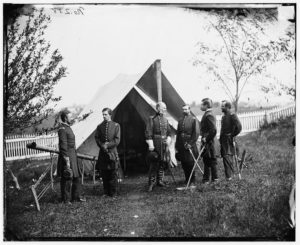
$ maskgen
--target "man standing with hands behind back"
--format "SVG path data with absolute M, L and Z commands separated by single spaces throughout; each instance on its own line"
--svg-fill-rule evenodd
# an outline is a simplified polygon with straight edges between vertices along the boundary
M 118 163 L 119 159 L 118 156 L 117 147 L 120 142 L 120 126 L 118 123 L 111 121 L 112 111 L 110 108 L 104 108 L 102 111 L 103 118 L 104 120 L 101 124 L 97 126 L 95 138 L 97 144 L 100 148 L 97 165 L 98 165 L 101 171 L 103 183 L 104 195 L 112 197 L 116 195 L 117 185 L 117 179 Z

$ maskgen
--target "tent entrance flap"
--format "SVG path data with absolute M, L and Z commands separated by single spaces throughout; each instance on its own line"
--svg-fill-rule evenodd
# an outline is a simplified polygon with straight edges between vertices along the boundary
M 147 168 L 145 160 L 145 156 L 147 152 L 147 145 L 145 141 L 145 129 L 146 121 L 149 116 L 152 112 L 152 108 L 146 103 L 143 100 L 136 92 L 135 90 L 132 90 L 118 106 L 115 111 L 113 120 L 119 123 L 121 127 L 121 141 L 118 147 L 119 156 L 121 165 L 124 171 L 142 171 L 144 172 Z

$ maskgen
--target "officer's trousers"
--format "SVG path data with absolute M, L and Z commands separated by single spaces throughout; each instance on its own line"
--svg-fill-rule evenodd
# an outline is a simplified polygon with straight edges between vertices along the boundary
M 184 170 L 185 178 L 186 183 L 188 183 L 189 178 L 193 168 L 194 164 L 194 162 L 190 161 L 186 161 L 181 163 L 183 170 Z M 191 178 L 190 182 L 191 184 L 195 184 L 196 179 L 195 178 L 195 171 L 194 171 Z
M 225 171 L 225 175 L 227 179 L 231 178 L 234 173 L 234 159 L 232 155 L 224 155 L 223 158 L 223 162 Z
M 80 178 L 78 177 L 73 177 L 72 180 L 66 180 L 62 175 L 60 183 L 61 189 L 61 197 L 62 201 L 67 202 L 65 201 L 70 201 L 70 193 L 71 195 L 71 201 L 78 200 L 80 197 L 80 193 L 81 187 Z
M 202 182 L 205 183 L 210 181 L 210 175 L 212 180 L 213 181 L 214 181 L 218 179 L 217 166 L 217 160 L 216 158 L 212 158 L 204 156 L 203 155 L 204 169 L 204 173 Z
M 118 169 L 114 169 L 110 170 L 101 170 L 103 183 L 104 194 L 109 196 L 113 196 L 116 195 L 117 189 L 117 173 Z

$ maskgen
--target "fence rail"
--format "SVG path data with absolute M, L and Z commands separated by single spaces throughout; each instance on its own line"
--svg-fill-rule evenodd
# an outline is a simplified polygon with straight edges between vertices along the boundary
M 45 135 L 39 136 L 31 134 L 29 135 L 13 135 L 5 137 L 5 157 L 7 161 L 20 159 L 31 158 L 50 157 L 49 153 L 31 149 L 26 148 L 27 143 L 35 142 L 39 145 L 47 147 L 53 147 L 58 149 L 58 137 L 56 133 L 52 133 L 49 135 Z M 283 107 L 279 107 L 268 110 L 243 113 L 239 114 L 238 115 L 242 125 L 242 134 L 258 130 L 265 121 L 269 123 L 288 116 L 295 115 L 295 104 Z M 216 117 L 216 123 L 218 135 L 219 135 L 221 126 L 221 114 Z M 201 116 L 197 118 L 201 121 Z
M 41 136 L 31 135 L 28 137 L 23 137 L 23 135 L 17 138 L 17 137 L 10 136 L 7 138 L 5 138 L 5 158 L 7 161 L 20 159 L 31 158 L 50 157 L 49 153 L 37 150 L 30 149 L 25 146 L 29 143 L 34 142 L 35 142 L 40 145 L 49 147 L 53 147 L 58 149 L 58 138 L 57 134 L 53 134 L 49 135 L 43 135 Z
M 295 115 L 296 111 L 295 104 L 294 104 L 283 107 L 276 107 L 272 109 L 261 111 L 247 112 L 239 114 L 238 113 L 238 118 L 239 118 L 242 125 L 242 132 L 243 134 L 255 131 L 257 131 L 264 122 L 268 122 L 269 123 L 277 121 L 281 118 L 284 118 L 290 116 Z M 221 120 L 222 116 L 218 115 L 217 117 L 216 115 L 216 123 L 218 135 L 219 135 L 221 127 Z

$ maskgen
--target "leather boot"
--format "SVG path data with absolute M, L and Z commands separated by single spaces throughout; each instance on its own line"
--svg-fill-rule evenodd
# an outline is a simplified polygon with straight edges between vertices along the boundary
M 163 181 L 159 181 L 157 184 L 157 186 L 161 187 L 165 187 L 166 185 L 167 184 L 163 183 Z
M 148 192 L 152 192 L 154 187 L 154 183 L 151 183 L 148 188 Z
M 158 179 L 157 184 L 157 186 L 163 187 L 166 186 L 163 181 L 164 173 L 163 169 L 159 169 L 157 176 L 157 181 Z

